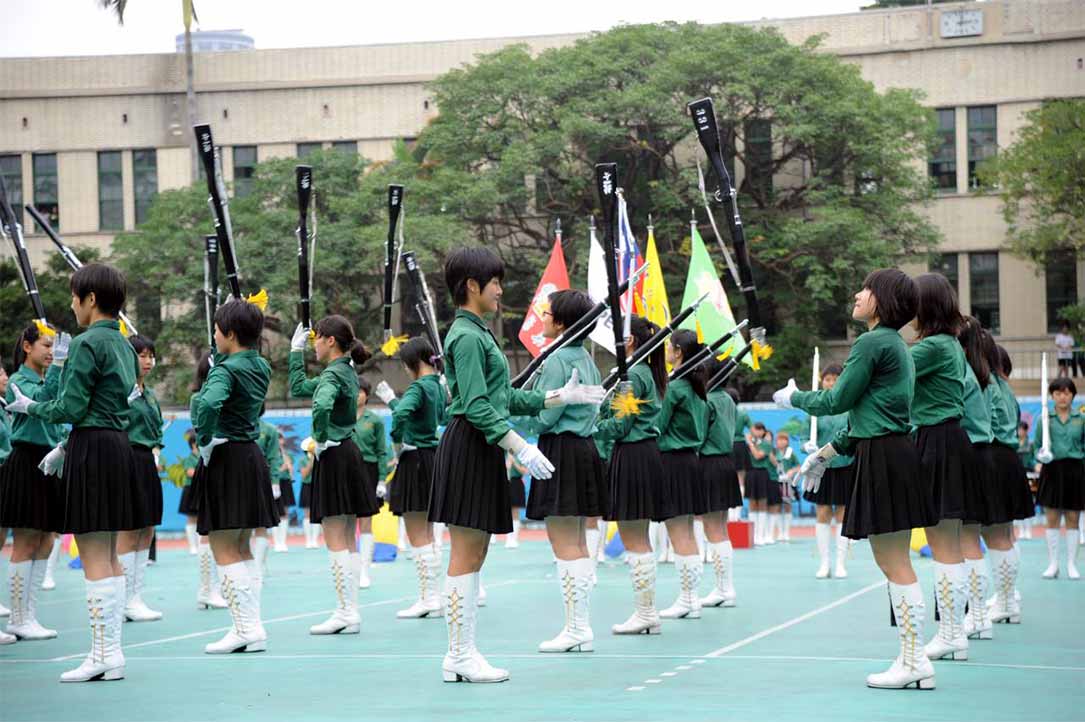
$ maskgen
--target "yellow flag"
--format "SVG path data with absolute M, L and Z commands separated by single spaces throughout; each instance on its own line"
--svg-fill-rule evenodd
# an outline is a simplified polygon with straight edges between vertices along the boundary
M 661 328 L 671 322 L 671 314 L 655 240 L 653 227 L 649 226 L 645 260 L 648 266 L 643 284 L 643 297 L 637 298 L 635 308 L 638 314 L 643 316 Z
M 195 14 L 192 0 L 182 0 L 183 14 L 183 23 L 186 30 L 190 30 L 192 21 Z

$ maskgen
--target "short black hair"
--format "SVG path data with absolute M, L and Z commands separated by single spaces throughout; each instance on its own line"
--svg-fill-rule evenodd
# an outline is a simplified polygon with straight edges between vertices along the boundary
M 587 293 L 573 289 L 555 291 L 549 295 L 550 312 L 554 322 L 560 324 L 566 329 L 573 325 L 594 308 L 595 304 Z
M 371 383 L 367 377 L 358 374 L 357 378 L 359 390 L 365 392 L 368 397 L 372 395 L 372 387 Z
M 740 402 L 740 395 L 737 389 L 733 387 L 727 387 L 726 391 L 729 394 L 736 405 Z
M 108 316 L 115 317 L 123 310 L 126 299 L 126 280 L 124 275 L 112 266 L 99 263 L 89 263 L 76 270 L 70 278 L 70 290 L 82 302 L 90 293 L 94 293 L 98 310 Z
M 417 373 L 423 363 L 433 367 L 436 362 L 436 354 L 429 341 L 424 337 L 413 337 L 400 347 L 398 355 L 402 363 L 413 372 Z
M 212 358 L 209 353 L 205 353 L 201 357 L 196 367 L 196 375 L 190 388 L 191 391 L 195 392 L 200 390 L 205 382 L 210 371 L 212 362 Z
M 152 340 L 144 336 L 137 334 L 133 335 L 128 337 L 129 342 L 135 351 L 137 355 L 142 353 L 144 351 L 149 350 L 152 356 L 157 356 L 155 346 Z
M 1024 421 L 1020 421 L 1018 425 L 1018 429 L 1023 430 L 1027 432 L 1030 428 L 1028 423 Z
M 1066 377 L 1058 377 L 1051 381 L 1048 388 L 1048 393 L 1052 394 L 1056 391 L 1070 391 L 1073 396 L 1077 396 L 1077 391 L 1076 386 L 1070 378 Z
M 822 370 L 819 378 L 822 379 L 829 375 L 841 376 L 843 369 L 840 364 L 833 363 L 828 365 Z
M 214 315 L 214 322 L 224 336 L 234 334 L 239 345 L 245 348 L 252 348 L 258 343 L 264 326 L 264 316 L 262 312 L 256 305 L 242 300 L 234 299 L 219 307 Z
M 864 279 L 863 288 L 871 291 L 875 298 L 877 316 L 880 324 L 892 329 L 898 330 L 915 318 L 918 304 L 918 290 L 914 281 L 900 270 L 895 268 L 874 270 Z
M 333 314 L 323 318 L 314 326 L 314 331 L 317 336 L 334 338 L 336 344 L 341 351 L 350 355 L 354 363 L 359 366 L 364 364 L 371 358 L 371 354 L 361 341 L 356 338 L 351 323 L 341 315 Z
M 767 431 L 767 428 L 762 422 L 758 421 L 752 424 L 751 427 L 756 429 L 763 430 Z
M 490 249 L 482 247 L 459 248 L 448 256 L 444 269 L 446 286 L 454 303 L 458 306 L 466 304 L 468 296 L 467 282 L 474 279 L 481 289 L 493 279 L 503 280 L 505 268 L 500 258 Z
M 942 334 L 956 337 L 961 330 L 963 323 L 956 292 L 946 277 L 939 273 L 924 273 L 915 278 L 919 299 L 916 315 L 919 334 L 921 338 Z

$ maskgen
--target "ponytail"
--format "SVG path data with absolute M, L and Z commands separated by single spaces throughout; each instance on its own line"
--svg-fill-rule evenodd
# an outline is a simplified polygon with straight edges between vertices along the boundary
M 696 333 L 688 329 L 680 329 L 671 336 L 671 344 L 680 351 L 684 363 L 690 359 L 705 348 L 703 343 L 698 342 Z M 682 377 L 688 380 L 695 394 L 703 400 L 706 398 L 706 371 L 703 362 Z
M 665 344 L 659 344 L 647 358 L 647 363 L 651 371 L 656 388 L 658 397 L 662 399 L 665 393 L 668 382 L 665 353 Z M 648 342 L 659 329 L 655 324 L 639 316 L 632 316 L 630 330 L 637 348 Z
M 340 315 L 334 314 L 323 318 L 314 326 L 314 331 L 317 336 L 333 338 L 340 351 L 349 355 L 356 367 L 366 363 L 372 356 L 363 343 L 355 337 L 353 327 L 347 319 Z
M 371 359 L 372 355 L 362 341 L 355 339 L 350 347 L 349 354 L 355 366 L 359 367 L 365 364 Z

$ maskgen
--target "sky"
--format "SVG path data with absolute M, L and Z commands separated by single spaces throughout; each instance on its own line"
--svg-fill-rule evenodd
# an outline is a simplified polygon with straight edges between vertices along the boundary
M 658 0 L 627 0 L 623 2 L 596 2 L 580 0 L 555 0 L 519 2 L 484 0 L 400 0 L 396 2 L 358 0 L 194 0 L 201 30 L 240 29 L 255 38 L 256 48 L 277 48 L 392 43 L 583 32 L 608 29 L 618 24 L 656 22 L 668 20 L 713 23 L 855 12 L 870 0 L 772 0 L 669 3 Z M 0 57 L 52 56 L 174 52 L 174 36 L 182 31 L 181 0 L 129 0 L 123 27 L 117 25 L 113 12 L 101 9 L 98 0 L 0 0 L 5 9 L 0 27 Z

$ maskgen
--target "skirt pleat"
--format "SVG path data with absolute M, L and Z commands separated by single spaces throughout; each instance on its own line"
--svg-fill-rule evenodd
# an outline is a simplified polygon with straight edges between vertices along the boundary
M 284 508 L 289 509 L 297 504 L 293 486 L 293 478 L 280 480 L 281 495 L 279 500 Z
M 652 438 L 630 443 L 616 443 L 612 454 L 608 476 L 609 500 L 605 513 L 607 521 L 627 521 L 648 519 L 654 521 L 665 521 L 667 511 L 663 496 L 663 465 L 656 439 Z
M 1085 463 L 1079 459 L 1061 459 L 1042 465 L 1039 483 L 1038 504 L 1046 509 L 1071 510 L 1085 510 Z
M 817 492 L 804 492 L 803 499 L 816 505 L 841 506 L 846 506 L 851 491 L 855 470 L 854 465 L 849 465 L 845 467 L 831 468 L 826 470 L 822 478 L 821 483 Z
M 748 471 L 752 468 L 751 457 L 747 443 L 743 440 L 733 442 L 732 455 L 735 468 L 737 472 Z
M 55 495 L 54 483 L 56 479 L 43 474 L 38 467 L 45 455 L 51 451 L 51 447 L 19 442 L 14 442 L 11 453 L 0 469 L 0 527 L 13 529 L 18 528 L 38 530 L 50 530 L 53 522 L 51 514 Z
M 312 483 L 302 483 L 298 505 L 303 508 L 310 509 L 311 505 Z
M 775 505 L 780 504 L 782 500 L 780 482 L 772 481 L 767 470 L 763 468 L 753 467 L 746 473 L 746 498 L 750 500 L 763 500 L 769 505 Z
M 376 483 L 374 479 L 375 474 L 367 467 L 356 444 L 349 438 L 343 440 L 339 446 L 329 448 L 316 460 L 313 470 L 310 516 L 312 522 L 319 523 L 324 517 L 343 516 L 369 517 L 378 513 L 381 505 L 375 493 Z
M 161 523 L 163 514 L 163 495 L 161 479 L 158 472 L 153 451 L 145 447 L 132 445 L 132 476 L 139 482 L 140 496 L 138 504 L 139 514 L 144 522 L 143 528 L 157 526 Z
M 719 512 L 743 505 L 737 472 L 731 454 L 700 456 L 701 471 L 707 493 L 707 507 L 706 512 Z
M 279 517 L 272 490 L 268 464 L 256 442 L 231 441 L 214 447 L 209 463 L 202 474 L 198 473 L 192 483 L 199 495 L 197 528 L 199 534 L 206 535 L 212 531 L 239 529 L 269 528 L 277 524 Z
M 907 434 L 893 434 L 876 438 L 859 440 L 856 447 L 852 488 L 846 506 L 842 535 L 852 539 L 863 539 L 873 535 L 925 527 L 935 524 L 939 519 L 929 487 L 921 481 L 919 474 L 919 457 L 915 445 Z
M 66 446 L 67 450 L 62 477 L 56 484 L 56 502 L 52 509 L 52 532 L 79 534 L 108 531 L 128 531 L 145 528 L 147 519 L 144 507 L 145 491 L 140 481 L 132 476 L 132 451 L 126 432 L 112 429 L 92 428 L 76 428 L 71 432 Z
M 920 478 L 930 491 L 939 520 L 954 519 L 965 521 L 981 521 L 984 515 L 984 492 L 981 479 L 982 470 L 974 456 L 973 447 L 966 433 L 957 420 L 950 420 L 939 424 L 919 428 L 916 437 L 916 446 L 919 454 Z
M 485 436 L 462 416 L 456 416 L 450 422 L 441 438 L 434 461 L 434 471 L 428 515 L 429 521 L 475 529 L 493 534 L 506 534 L 512 531 L 509 485 L 503 448 L 486 442 Z
M 606 468 L 592 439 L 578 436 L 572 433 L 546 434 L 539 437 L 539 449 L 555 467 L 551 479 L 532 479 L 526 514 L 528 519 L 543 520 L 549 516 L 574 516 L 587 517 L 602 516 L 604 508 L 605 478 Z
M 401 453 L 390 487 L 390 508 L 393 514 L 401 516 L 405 513 L 427 513 L 432 490 L 434 465 L 436 456 L 436 448 L 419 448 Z
M 1022 519 L 1030 518 L 1035 515 L 1035 505 L 1025 469 L 1015 448 L 997 442 L 992 445 L 992 460 L 1000 491 L 1001 500 L 1004 506 L 1001 523 Z
M 181 495 L 178 506 L 178 513 L 188 516 L 197 516 L 199 495 L 196 491 L 196 477 L 203 473 L 203 466 L 202 461 L 200 461 L 189 484 L 182 489 Z

